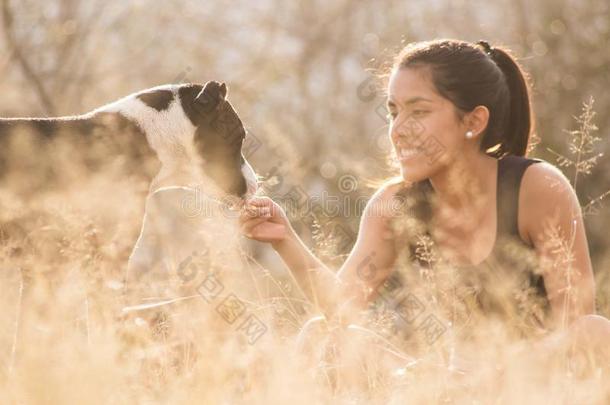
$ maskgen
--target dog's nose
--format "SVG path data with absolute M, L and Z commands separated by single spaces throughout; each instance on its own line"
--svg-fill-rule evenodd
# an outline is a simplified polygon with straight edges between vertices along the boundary
M 248 181 L 247 184 L 247 197 L 251 197 L 252 196 L 257 192 L 258 188 L 258 183 Z
M 257 191 L 258 187 L 258 179 L 255 172 L 247 161 L 243 158 L 241 170 L 244 178 L 246 182 L 247 190 L 247 197 L 252 196 Z
M 258 187 L 255 185 L 253 185 L 249 184 L 248 187 L 248 194 L 253 194 L 257 191 Z

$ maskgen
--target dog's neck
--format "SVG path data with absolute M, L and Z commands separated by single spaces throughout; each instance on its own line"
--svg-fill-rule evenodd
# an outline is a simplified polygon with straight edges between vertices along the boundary
M 195 189 L 203 196 L 211 200 L 226 201 L 226 193 L 221 190 L 212 179 L 202 173 L 198 166 L 189 164 L 174 166 L 170 168 L 163 167 L 157 176 L 152 181 L 150 187 L 150 194 L 161 188 L 180 186 Z
M 196 129 L 189 120 L 178 101 L 174 99 L 165 110 L 151 114 L 151 108 L 138 99 L 136 93 L 101 107 L 93 111 L 94 114 L 108 112 L 120 114 L 139 127 L 145 135 L 149 144 L 155 151 L 159 159 L 164 166 L 179 166 L 195 156 L 193 149 L 193 136 Z

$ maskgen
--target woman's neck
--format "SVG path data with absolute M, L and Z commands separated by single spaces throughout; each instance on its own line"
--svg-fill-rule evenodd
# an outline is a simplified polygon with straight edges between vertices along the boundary
M 467 155 L 462 155 L 458 157 L 447 167 L 430 177 L 430 181 L 435 192 L 437 204 L 442 207 L 446 207 L 463 212 L 477 212 L 482 204 L 487 204 L 494 199 L 496 192 L 497 159 L 477 152 Z

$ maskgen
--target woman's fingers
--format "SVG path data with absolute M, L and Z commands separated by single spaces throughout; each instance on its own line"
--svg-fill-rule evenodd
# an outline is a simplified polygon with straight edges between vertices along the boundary
M 256 218 L 253 218 L 248 220 L 241 225 L 241 229 L 242 231 L 245 235 L 250 237 L 253 233 L 252 230 L 259 225 L 264 222 L 268 221 L 268 217 L 260 217 Z
M 239 218 L 239 222 L 242 233 L 248 237 L 263 242 L 276 242 L 284 239 L 287 234 L 287 225 L 283 224 L 286 220 L 282 209 L 273 200 L 268 197 L 254 197 L 246 201 Z
M 240 216 L 240 221 L 243 222 L 251 218 L 255 218 L 261 216 L 268 216 L 273 217 L 281 214 L 281 209 L 278 211 L 279 208 L 273 200 L 268 197 L 253 197 L 245 203 Z
M 269 207 L 245 207 L 240 214 L 239 221 L 242 224 L 250 220 L 258 218 L 263 218 L 267 219 L 271 217 L 271 212 Z
M 265 206 L 269 207 L 274 205 L 273 200 L 268 197 L 264 196 L 254 196 L 246 201 L 246 207 L 249 206 L 261 207 Z
M 253 218 L 261 216 L 268 216 L 272 213 L 270 207 L 264 206 L 262 207 L 245 207 L 243 210 L 243 215 L 247 218 Z
M 274 216 L 282 213 L 282 208 L 269 197 L 255 197 L 245 202 L 245 207 L 268 207 L 271 212 Z
M 241 229 L 251 228 L 251 227 L 271 219 L 271 215 L 267 212 L 256 211 L 255 213 L 243 214 L 240 217 L 238 223 Z
M 271 222 L 264 222 L 254 227 L 251 231 L 250 237 L 259 241 L 264 242 L 275 242 L 280 241 L 286 238 L 287 233 L 285 225 L 280 224 Z

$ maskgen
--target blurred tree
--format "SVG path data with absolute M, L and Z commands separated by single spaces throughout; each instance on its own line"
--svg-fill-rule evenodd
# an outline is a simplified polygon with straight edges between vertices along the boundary
M 610 110 L 609 84 L 610 6 L 606 0 L 587 0 L 580 2 L 544 0 L 538 2 L 437 0 L 431 2 L 388 0 L 283 2 L 278 0 L 251 1 L 211 1 L 179 0 L 172 2 L 119 1 L 33 0 L 2 0 L 2 34 L 0 68 L 2 74 L 0 108 L 1 115 L 69 114 L 82 112 L 139 89 L 168 82 L 224 80 L 230 84 L 230 96 L 251 131 L 264 145 L 249 157 L 260 174 L 279 173 L 284 183 L 277 190 L 285 193 L 294 184 L 313 196 L 324 189 L 331 195 L 348 195 L 353 199 L 371 194 L 366 180 L 388 177 L 392 172 L 385 161 L 389 153 L 383 108 L 384 94 L 368 70 L 386 65 L 394 53 L 408 42 L 443 37 L 459 38 L 471 41 L 486 39 L 493 45 L 505 45 L 514 50 L 533 78 L 538 134 L 542 141 L 533 154 L 553 162 L 555 158 L 546 151 L 547 146 L 563 154 L 568 144 L 564 129 L 574 129 L 582 103 L 593 96 L 597 112 Z M 583 205 L 609 189 L 609 161 L 603 157 L 598 167 L 579 186 Z M 599 215 L 605 219 L 586 222 L 594 264 L 601 263 L 606 241 L 607 211 L 602 209 Z M 358 203 L 335 214 L 339 222 L 354 230 L 358 221 Z M 601 140 L 609 139 L 610 117 L 602 112 L 595 117 Z M 338 188 L 342 174 L 351 174 L 360 181 L 356 189 L 346 194 Z M 599 145 L 599 152 L 608 152 L 608 142 Z

